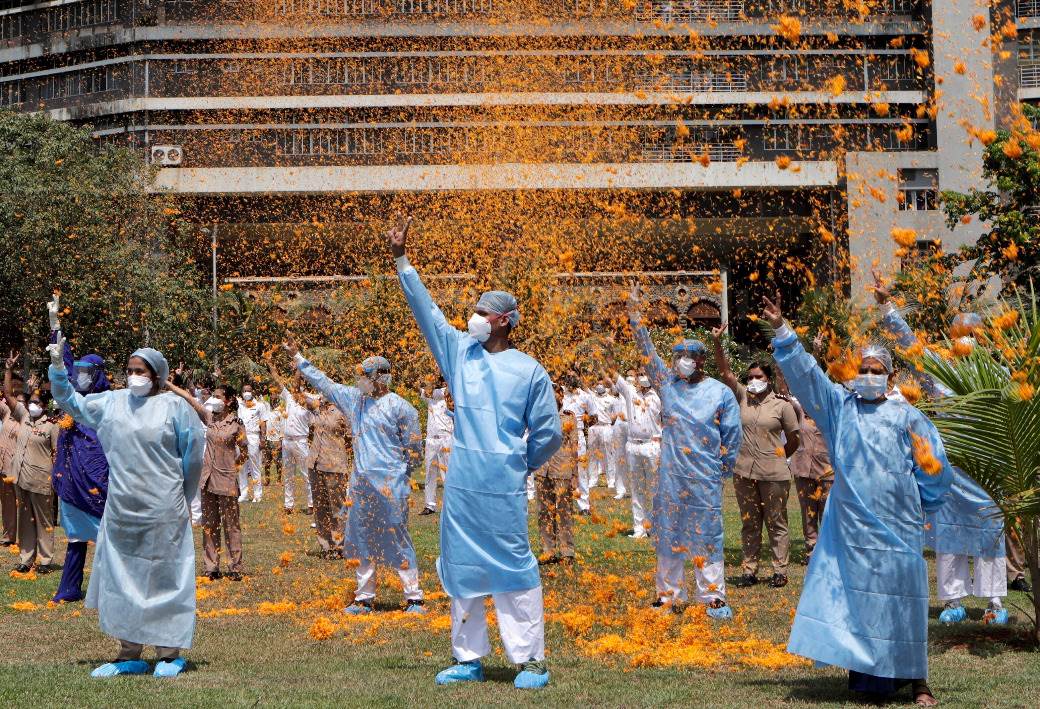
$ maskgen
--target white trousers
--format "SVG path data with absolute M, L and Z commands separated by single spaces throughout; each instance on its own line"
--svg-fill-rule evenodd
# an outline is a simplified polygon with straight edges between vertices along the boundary
M 376 565 L 369 560 L 362 560 L 356 571 L 357 589 L 355 595 L 355 601 L 372 601 L 376 594 Z M 419 572 L 417 567 L 405 569 L 396 569 L 402 583 L 404 599 L 409 600 L 420 600 L 424 597 L 419 582 Z
M 201 490 L 201 484 L 190 504 L 191 523 L 194 525 L 201 525 L 202 521 Z
M 596 487 L 599 483 L 600 475 L 605 474 L 609 485 L 613 486 L 616 475 L 616 460 L 613 450 L 614 439 L 612 426 L 605 424 L 597 424 L 589 428 L 587 446 L 589 487 Z
M 655 579 L 658 598 L 662 600 L 684 602 L 688 600 L 685 579 L 685 557 L 658 553 Z M 696 587 L 695 601 L 702 603 L 709 603 L 715 599 L 726 600 L 725 589 L 724 561 L 705 563 L 702 568 L 693 567 Z
M 1007 594 L 1007 578 L 1004 558 L 988 558 L 974 557 L 974 576 L 969 567 L 969 561 L 972 556 L 936 553 L 937 596 L 941 602 L 960 600 L 970 595 L 990 600 L 1004 598 Z
M 647 530 L 644 523 L 648 518 L 648 513 L 651 508 L 660 460 L 660 443 L 656 441 L 638 442 L 629 441 L 626 446 L 626 455 L 628 471 L 628 480 L 631 494 L 634 536 L 639 537 L 647 537 Z
M 282 444 L 283 475 L 284 487 L 284 505 L 286 509 L 293 510 L 295 503 L 295 481 L 297 476 L 302 478 L 305 484 L 307 503 L 308 508 L 313 507 L 313 496 L 306 464 L 309 452 L 308 445 L 306 438 L 284 438 Z
M 578 444 L 577 451 L 579 458 L 586 457 L 584 465 L 579 459 L 578 470 L 578 484 L 579 496 L 577 500 L 577 505 L 580 511 L 585 511 L 590 509 L 590 490 L 589 467 L 587 460 L 588 453 L 585 434 L 584 430 L 578 430 Z
M 448 465 L 452 444 L 452 437 L 443 437 L 427 438 L 425 442 L 425 487 L 424 491 L 426 508 L 436 509 L 436 494 L 438 480 L 443 483 Z
M 502 642 L 507 656 L 512 663 L 518 664 L 532 660 L 539 661 L 544 660 L 544 615 L 542 586 L 530 590 L 492 594 Z M 454 658 L 459 661 L 472 661 L 485 656 L 491 652 L 484 601 L 485 596 L 464 599 L 452 598 L 450 603 L 452 650 Z
M 249 482 L 253 482 L 252 500 L 257 503 L 262 499 L 263 491 L 261 472 L 263 467 L 261 442 L 259 432 L 246 434 L 248 458 L 239 471 L 239 485 L 240 491 L 239 502 L 245 501 L 249 495 Z
M 615 488 L 617 499 L 623 497 L 628 491 L 628 482 L 627 445 L 628 429 L 626 424 L 614 424 L 613 429 L 613 445 L 611 449 L 615 474 L 613 482 L 608 479 L 608 485 Z

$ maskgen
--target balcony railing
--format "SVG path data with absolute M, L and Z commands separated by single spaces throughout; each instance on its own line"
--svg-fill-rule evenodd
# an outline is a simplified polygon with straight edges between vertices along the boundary
M 1029 17 L 1040 17 L 1040 0 L 1017 0 L 1016 7 L 1018 17 L 1028 18 Z
M 1020 86 L 1023 88 L 1036 88 L 1040 87 L 1040 63 L 1031 63 L 1029 64 L 1022 64 L 1019 66 L 1020 80 Z

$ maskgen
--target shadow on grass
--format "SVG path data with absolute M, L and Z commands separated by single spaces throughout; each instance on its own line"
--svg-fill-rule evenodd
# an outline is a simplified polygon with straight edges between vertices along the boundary
M 977 612 L 969 611 L 969 617 L 980 622 L 947 626 L 940 625 L 929 629 L 929 653 L 933 655 L 942 655 L 950 651 L 961 650 L 980 658 L 992 658 L 1008 652 L 1035 652 L 1035 646 L 1031 643 L 1026 625 L 1002 626 L 985 625 L 981 623 L 981 611 Z
M 841 703 L 851 702 L 869 705 L 875 703 L 868 700 L 857 701 L 861 698 L 848 690 L 848 680 L 846 676 L 826 676 L 790 678 L 779 677 L 775 678 L 741 679 L 738 684 L 750 687 L 767 689 L 772 693 L 782 693 L 786 689 L 785 700 L 789 701 Z
M 86 668 L 87 673 L 105 664 L 116 661 L 110 658 L 108 659 L 82 659 L 74 661 L 76 666 Z M 199 671 L 209 667 L 211 663 L 207 660 L 203 659 L 195 660 L 186 659 L 185 673 Z M 155 657 L 148 657 L 146 654 L 142 659 L 149 663 L 153 670 L 157 660 Z M 121 675 L 125 677 L 142 676 L 151 676 L 151 672 L 141 675 Z

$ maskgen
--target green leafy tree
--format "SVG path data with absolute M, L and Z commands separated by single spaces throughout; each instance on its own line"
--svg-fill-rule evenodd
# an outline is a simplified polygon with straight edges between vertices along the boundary
M 4 347 L 24 347 L 30 360 L 42 363 L 48 328 L 45 305 L 54 290 L 62 292 L 63 325 L 76 352 L 94 351 L 118 363 L 137 347 L 147 344 L 163 351 L 171 361 L 197 358 L 196 351 L 207 349 L 212 332 L 206 315 L 211 301 L 189 259 L 185 232 L 178 228 L 177 211 L 165 198 L 147 193 L 152 174 L 139 155 L 126 149 L 97 145 L 88 131 L 42 117 L 0 112 L 0 243 L 0 330 Z
M 1040 137 L 1033 125 L 1040 121 L 1040 108 L 1021 103 L 1023 114 L 1012 130 L 1000 130 L 984 150 L 983 175 L 989 186 L 983 190 L 974 189 L 965 194 L 953 191 L 944 191 L 941 196 L 948 226 L 952 228 L 963 221 L 977 219 L 986 224 L 988 229 L 974 245 L 965 247 L 955 256 L 958 261 L 974 261 L 969 277 L 970 281 L 984 281 L 995 275 L 1000 277 L 1006 289 L 1027 283 L 1040 263 L 1040 220 L 1037 211 L 1040 207 Z M 987 141 L 993 136 L 983 136 Z

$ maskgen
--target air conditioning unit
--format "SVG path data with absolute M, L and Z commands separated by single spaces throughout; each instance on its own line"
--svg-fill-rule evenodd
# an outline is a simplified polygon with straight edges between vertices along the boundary
M 151 163 L 165 167 L 178 166 L 182 163 L 183 155 L 183 150 L 181 146 L 177 145 L 154 145 L 151 149 Z

